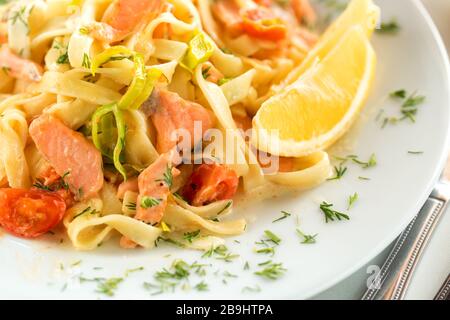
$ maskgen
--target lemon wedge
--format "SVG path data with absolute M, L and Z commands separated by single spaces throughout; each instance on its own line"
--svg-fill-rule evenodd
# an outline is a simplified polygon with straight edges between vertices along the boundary
M 348 29 L 323 59 L 318 56 L 304 73 L 280 92 L 263 103 L 253 120 L 253 143 L 260 150 L 276 155 L 291 157 L 300 157 L 328 147 L 345 133 L 354 121 L 366 99 L 375 74 L 376 56 L 367 36 L 367 31 L 359 23 Z
M 349 4 L 344 12 L 332 23 L 321 37 L 318 42 L 298 67 L 294 69 L 280 85 L 274 87 L 273 93 L 279 92 L 281 90 L 286 86 L 298 79 L 298 77 L 306 71 L 318 59 L 323 59 L 337 44 L 348 30 L 355 26 L 360 26 L 364 33 L 369 37 L 371 36 L 380 18 L 380 9 L 370 0 L 352 0 Z

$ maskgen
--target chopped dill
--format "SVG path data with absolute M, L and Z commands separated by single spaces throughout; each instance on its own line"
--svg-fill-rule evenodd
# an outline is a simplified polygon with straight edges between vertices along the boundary
M 282 276 L 287 270 L 283 267 L 282 263 L 275 263 L 271 261 L 267 261 L 267 262 L 258 265 L 263 266 L 264 267 L 260 270 L 253 273 L 257 275 L 271 280 L 275 280 Z
M 170 188 L 171 187 L 173 183 L 173 179 L 172 168 L 171 166 L 167 165 L 166 170 L 163 175 L 163 178 L 161 179 L 155 180 L 158 182 L 163 182 L 167 185 L 166 186 Z
M 203 281 L 201 281 L 201 282 L 197 284 L 194 288 L 198 291 L 208 291 L 209 289 L 207 284 Z
M 377 29 L 376 30 L 377 33 L 382 34 L 397 34 L 400 30 L 401 29 L 400 26 L 396 20 L 394 18 L 389 21 L 381 23 L 379 28 Z
M 320 206 L 321 211 L 324 213 L 325 217 L 325 222 L 327 223 L 330 221 L 335 221 L 335 219 L 336 219 L 340 221 L 345 219 L 346 220 L 350 220 L 350 219 L 348 215 L 333 209 L 333 204 L 330 204 L 326 202 L 322 202 Z
M 291 216 L 291 213 L 285 211 L 281 211 L 281 212 L 283 215 L 279 218 L 272 221 L 272 223 L 273 223 L 286 219 L 286 218 Z
M 190 243 L 192 243 L 192 242 L 200 237 L 200 234 L 201 230 L 195 230 L 197 231 L 189 232 L 185 232 L 183 236 L 184 240 L 186 240 Z
M 359 196 L 358 193 L 355 192 L 353 195 L 349 196 L 348 203 L 347 211 L 348 210 L 349 210 L 353 207 L 354 203 L 358 200 Z
M 316 238 L 318 235 L 319 234 L 309 235 L 304 233 L 299 229 L 297 227 L 296 231 L 299 236 L 302 237 L 302 241 L 301 244 L 312 244 L 316 243 Z
M 128 210 L 136 211 L 137 209 L 137 204 L 134 202 L 130 202 L 126 204 L 126 208 L 130 209 Z
M 146 209 L 157 206 L 161 203 L 161 199 L 157 199 L 153 197 L 145 196 L 143 196 L 141 200 L 140 206 L 145 209 Z
M 91 61 L 89 55 L 88 55 L 85 53 L 83 54 L 82 67 L 89 69 L 91 68 Z
M 348 169 L 347 167 L 343 167 L 342 164 L 338 166 L 340 167 L 334 166 L 335 174 L 335 176 L 331 178 L 327 179 L 328 181 L 339 180 L 344 176 Z

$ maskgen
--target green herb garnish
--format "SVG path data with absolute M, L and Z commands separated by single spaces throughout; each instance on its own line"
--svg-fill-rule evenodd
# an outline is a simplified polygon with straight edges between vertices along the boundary
M 142 266 L 139 267 L 130 269 L 128 269 L 125 271 L 125 275 L 126 277 L 130 275 L 131 273 L 140 272 L 138 271 L 143 271 L 144 269 L 144 267 Z
M 392 98 L 396 98 L 405 99 L 407 96 L 407 91 L 405 89 L 401 89 L 396 91 L 395 91 L 391 93 L 390 92 L 390 97 Z
M 163 182 L 167 185 L 166 186 L 170 188 L 171 187 L 173 183 L 173 179 L 172 168 L 171 166 L 167 165 L 166 170 L 163 174 L 163 179 L 159 179 L 155 181 L 159 182 Z
M 208 290 L 208 285 L 203 281 L 202 281 L 196 285 L 195 288 L 198 291 L 208 291 L 209 289 Z
M 352 161 L 358 164 L 363 168 L 365 169 L 373 167 L 377 165 L 377 161 L 376 156 L 375 154 L 372 154 L 369 159 L 368 161 L 364 161 L 360 160 L 359 159 L 355 157 L 351 158 Z
M 400 31 L 400 27 L 398 23 L 395 19 L 391 19 L 390 21 L 381 23 L 380 28 L 376 29 L 376 32 L 380 34 L 395 34 L 399 32 Z
M 406 90 L 402 89 L 392 92 L 390 95 L 391 98 L 403 100 L 400 111 L 402 116 L 400 117 L 387 117 L 383 118 L 382 127 L 383 128 L 390 124 L 396 124 L 401 121 L 409 119 L 413 124 L 416 120 L 416 116 L 418 112 L 418 106 L 425 102 L 426 97 L 421 95 L 417 95 L 415 92 L 409 95 Z
M 243 294 L 245 292 L 260 292 L 261 290 L 261 288 L 257 285 L 256 285 L 253 287 L 247 286 L 242 289 Z
M 265 230 L 264 233 L 268 240 L 278 245 L 281 243 L 281 239 L 275 234 L 269 230 Z
M 217 85 L 221 86 L 228 82 L 232 80 L 232 78 L 228 78 L 224 77 L 224 78 L 219 79 L 217 83 Z
M 239 257 L 239 255 L 230 253 L 225 245 L 220 245 L 216 247 L 212 247 L 201 256 L 204 257 L 215 257 L 216 259 L 223 260 L 227 262 L 230 262 L 235 259 Z
M 273 247 L 266 247 L 268 248 L 264 248 L 256 250 L 256 253 L 269 254 L 271 254 L 273 256 L 275 253 L 275 251 Z
M 74 262 L 71 264 L 72 267 L 77 266 L 81 264 L 82 260 L 78 260 Z
M 144 209 L 146 209 L 157 206 L 161 203 L 161 199 L 157 199 L 153 197 L 147 196 L 143 196 L 141 200 L 140 206 Z
M 110 279 L 106 279 L 98 281 L 97 290 L 97 292 L 104 294 L 108 296 L 114 296 L 115 292 L 115 291 L 118 287 L 118 286 L 123 280 L 123 278 L 108 278 Z
M 284 267 L 283 269 L 282 263 L 273 263 L 272 261 L 268 261 L 266 262 L 258 265 L 263 266 L 265 267 L 259 271 L 256 271 L 254 274 L 258 275 L 265 278 L 272 280 L 275 280 L 284 275 L 285 271 L 287 271 Z
M 340 221 L 344 219 L 346 220 L 350 220 L 349 216 L 348 215 L 338 211 L 332 209 L 333 205 L 326 202 L 322 202 L 321 206 L 320 204 L 320 209 L 321 209 L 325 216 L 325 222 L 327 223 L 330 221 L 335 221 L 335 219 L 339 220 Z
M 184 233 L 183 238 L 189 242 L 190 243 L 192 243 L 194 240 L 199 238 L 201 230 L 195 230 L 197 231 L 189 232 Z
M 145 282 L 143 285 L 146 290 L 151 291 L 152 296 L 158 294 L 171 291 L 172 293 L 176 288 L 180 287 L 184 289 L 188 288 L 188 280 L 190 276 L 192 271 L 200 275 L 205 273 L 203 267 L 206 265 L 200 264 L 195 262 L 191 265 L 186 262 L 182 260 L 175 260 L 169 268 L 164 268 L 160 271 L 156 272 L 154 276 L 155 283 L 151 283 Z M 202 281 L 201 283 L 195 286 L 195 289 L 202 291 L 207 290 L 207 284 Z
M 132 211 L 136 211 L 137 209 L 137 204 L 134 202 L 130 202 L 126 204 L 126 208 L 127 208 Z
M 353 195 L 349 196 L 348 203 L 347 211 L 348 210 L 350 210 L 354 204 L 358 199 L 359 197 L 358 193 L 354 193 Z
M 69 57 L 67 52 L 65 52 L 60 55 L 56 61 L 57 64 L 68 64 L 69 62 Z
M 301 244 L 312 244 L 316 243 L 316 238 L 318 234 L 310 235 L 304 233 L 299 229 L 297 228 L 296 230 L 298 235 L 302 238 L 302 240 Z
M 83 54 L 82 67 L 89 69 L 91 68 L 91 60 L 89 56 L 87 56 L 89 55 L 85 53 Z
M 335 176 L 331 178 L 327 179 L 330 181 L 336 180 L 340 180 L 345 174 L 346 173 L 348 168 L 341 165 L 339 167 L 335 166 L 334 167 L 335 172 Z
M 281 217 L 277 219 L 272 221 L 272 223 L 274 223 L 285 219 L 290 216 L 291 216 L 291 214 L 285 211 L 281 211 L 281 213 L 284 215 L 282 216 Z
M 10 19 L 11 23 L 14 25 L 18 22 L 22 23 L 26 28 L 28 31 L 29 27 L 28 21 L 25 17 L 26 14 L 30 12 L 27 12 L 27 6 L 25 5 L 23 5 L 15 11 L 13 13 Z
M 403 118 L 401 120 L 406 118 L 411 120 L 412 122 L 416 121 L 415 117 L 418 111 L 418 110 L 417 106 L 421 104 L 426 100 L 425 96 L 417 95 L 415 94 L 417 93 L 412 93 L 405 101 L 402 106 L 401 109 L 401 113 L 403 114 Z
M 94 215 L 92 214 L 96 214 L 98 213 L 96 209 L 94 209 L 89 206 L 79 213 L 73 216 L 72 221 L 79 217 L 80 216 L 84 215 L 85 214 L 89 214 L 87 213 Z
M 107 278 L 101 278 L 99 277 L 91 279 L 80 276 L 79 279 L 80 283 L 85 282 L 96 282 L 97 284 L 97 288 L 96 292 L 104 294 L 108 296 L 114 296 L 115 292 L 115 291 L 118 287 L 118 286 L 123 280 L 123 278 L 114 277 L 106 279 Z
M 211 68 L 211 66 L 208 66 L 208 67 L 202 70 L 202 75 L 205 80 L 207 80 L 207 79 L 209 76 L 209 72 Z

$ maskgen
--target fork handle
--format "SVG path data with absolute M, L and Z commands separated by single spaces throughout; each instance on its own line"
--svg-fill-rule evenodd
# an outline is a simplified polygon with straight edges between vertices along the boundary
M 403 299 L 410 282 L 416 266 L 440 218 L 444 213 L 450 198 L 450 185 L 444 182 L 439 182 L 416 217 L 411 222 L 405 230 L 400 236 L 378 274 L 369 286 L 369 288 L 363 296 L 362 300 L 398 300 Z

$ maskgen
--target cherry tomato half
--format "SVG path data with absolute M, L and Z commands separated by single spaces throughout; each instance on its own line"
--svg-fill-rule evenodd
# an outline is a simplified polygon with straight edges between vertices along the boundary
M 66 206 L 65 202 L 58 194 L 46 191 L 33 189 L 31 190 L 8 188 L 0 188 L 0 226 L 12 234 L 20 237 L 29 238 L 35 238 L 47 232 L 57 225 L 62 219 L 66 210 Z

